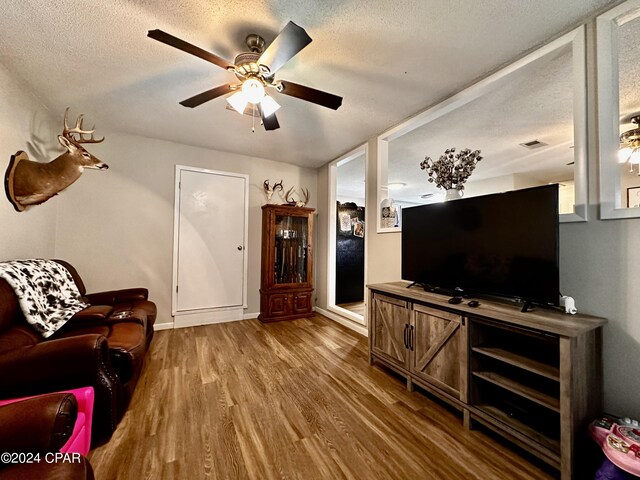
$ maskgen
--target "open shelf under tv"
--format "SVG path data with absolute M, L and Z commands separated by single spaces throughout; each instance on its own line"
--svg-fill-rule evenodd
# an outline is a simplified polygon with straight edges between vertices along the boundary
M 560 451 L 560 441 L 556 438 L 551 438 L 540 432 L 540 430 L 515 418 L 508 413 L 495 406 L 486 404 L 477 404 L 476 408 L 516 431 L 520 432 L 540 445 L 542 448 L 547 449 L 554 454 L 558 455 Z
M 555 365 L 551 365 L 511 351 L 498 347 L 481 347 L 472 347 L 472 351 L 478 354 L 488 356 L 523 369 L 543 376 L 555 381 L 559 381 L 559 366 Z
M 556 412 L 560 412 L 560 401 L 558 397 L 552 396 L 540 391 L 535 388 L 501 375 L 497 373 L 488 371 L 478 372 L 471 372 L 474 377 L 484 380 L 527 399 Z

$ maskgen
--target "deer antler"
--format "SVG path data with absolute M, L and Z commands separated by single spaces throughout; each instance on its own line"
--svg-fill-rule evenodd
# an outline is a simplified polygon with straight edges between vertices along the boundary
M 294 187 L 292 187 L 285 193 L 285 200 L 288 205 L 294 205 L 297 207 L 304 207 L 308 203 L 310 196 L 308 188 L 301 188 L 301 192 L 302 192 L 304 196 L 304 200 L 296 200 L 293 196 L 294 191 Z
M 66 108 L 64 116 L 64 127 L 62 135 L 69 140 L 77 144 L 86 143 L 99 143 L 103 141 L 104 137 L 101 139 L 95 139 L 94 136 L 95 128 L 90 130 L 83 130 L 83 119 L 84 115 L 82 114 L 78 116 L 75 127 L 69 128 L 67 121 L 67 115 L 70 107 Z M 84 135 L 90 135 L 89 139 L 85 138 Z M 74 134 L 80 135 L 75 138 Z
M 289 198 L 294 189 L 294 187 L 292 187 L 286 192 L 285 197 L 285 201 L 289 204 L 295 204 L 295 200 Z
M 271 188 L 269 184 L 269 180 L 268 179 L 264 181 L 263 186 L 265 191 L 282 191 L 283 189 L 283 180 L 279 181 L 281 182 L 275 183 Z

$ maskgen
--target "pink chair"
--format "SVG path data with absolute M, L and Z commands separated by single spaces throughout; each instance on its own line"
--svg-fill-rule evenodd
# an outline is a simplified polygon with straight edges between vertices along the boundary
M 85 457 L 90 450 L 91 438 L 91 429 L 93 413 L 94 397 L 94 391 L 92 387 L 81 388 L 50 393 L 70 393 L 74 395 L 78 404 L 78 413 L 76 422 L 71 436 L 67 442 L 59 451 L 63 453 L 79 453 Z M 34 398 L 33 397 L 26 397 L 0 401 L 0 406 L 12 403 L 29 398 Z

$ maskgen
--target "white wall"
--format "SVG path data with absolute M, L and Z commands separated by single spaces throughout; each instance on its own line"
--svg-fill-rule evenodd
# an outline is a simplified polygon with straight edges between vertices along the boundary
M 62 112 L 60 112 L 59 125 L 55 125 L 45 107 L 29 90 L 23 82 L 11 76 L 4 66 L 0 65 L 0 169 L 4 175 L 12 155 L 19 150 L 25 150 L 32 160 L 47 161 L 56 157 L 60 153 L 55 151 L 58 145 L 56 138 L 62 130 Z M 50 258 L 54 253 L 55 230 L 58 199 L 54 198 L 46 203 L 23 212 L 17 212 L 2 191 L 0 203 L 0 260 L 41 257 Z
M 329 183 L 329 166 L 326 164 L 318 169 L 317 209 L 316 244 L 314 268 L 316 273 L 316 282 L 315 287 L 316 305 L 322 309 L 326 310 L 328 306 L 328 295 L 327 291 L 328 275 L 328 266 L 329 208 L 328 199 L 329 193 L 328 189 Z
M 508 191 L 511 191 L 515 189 L 515 175 L 510 174 L 498 177 L 474 181 L 472 178 L 466 183 L 464 191 L 464 198 Z
M 396 232 L 377 234 L 377 173 L 377 139 L 373 138 L 368 143 L 366 190 L 366 208 L 369 213 L 365 238 L 367 254 L 365 271 L 366 275 L 365 284 L 371 284 L 398 280 L 401 276 L 401 234 Z
M 158 323 L 171 322 L 171 296 L 175 165 L 178 164 L 249 175 L 248 304 L 247 314 L 259 313 L 259 296 L 261 241 L 261 205 L 265 203 L 262 186 L 264 179 L 284 180 L 285 191 L 292 185 L 308 187 L 310 194 L 310 206 L 315 206 L 317 190 L 316 185 L 317 171 L 259 158 L 211 150 L 125 134 L 107 132 L 104 143 L 90 146 L 88 150 L 110 166 L 108 171 L 86 171 L 74 187 L 60 197 L 59 218 L 56 239 L 55 255 L 74 264 L 83 278 L 89 291 L 141 286 L 149 288 L 151 299 L 157 303 L 159 311 Z
M 620 415 L 640 418 L 640 387 L 638 373 L 640 366 L 640 266 L 640 250 L 637 243 L 640 238 L 640 219 L 624 220 L 590 221 L 586 223 L 564 224 L 560 226 L 560 283 L 562 294 L 574 296 L 579 311 L 609 318 L 609 323 L 604 327 L 603 346 L 605 410 Z M 588 213 L 597 215 L 596 208 Z

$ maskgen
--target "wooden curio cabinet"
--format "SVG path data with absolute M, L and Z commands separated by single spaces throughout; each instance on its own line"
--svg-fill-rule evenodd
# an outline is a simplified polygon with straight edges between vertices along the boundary
M 261 300 L 259 320 L 265 322 L 294 319 L 312 316 L 313 272 L 313 263 L 312 246 L 314 209 L 284 205 L 263 205 L 262 210 L 261 286 L 260 290 Z

